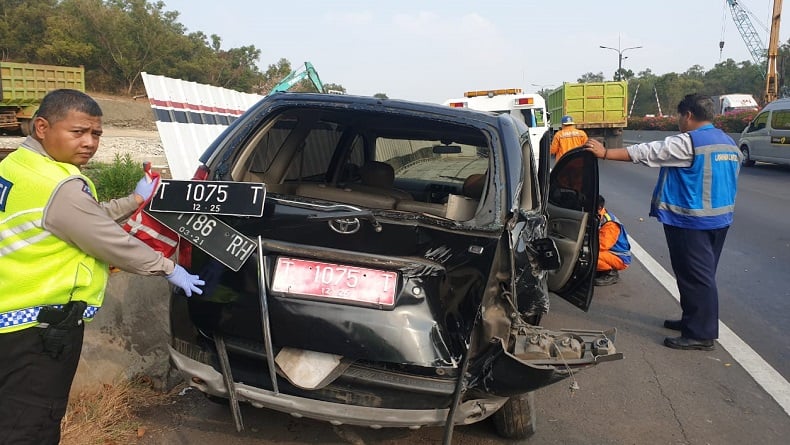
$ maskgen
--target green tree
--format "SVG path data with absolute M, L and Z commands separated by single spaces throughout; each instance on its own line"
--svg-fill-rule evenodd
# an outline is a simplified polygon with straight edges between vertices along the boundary
M 180 34 L 169 43 L 171 50 L 165 57 L 157 73 L 168 77 L 181 79 L 206 84 L 212 84 L 213 68 L 216 64 L 216 53 L 210 48 L 207 36 L 201 31 L 185 34 Z
M 262 75 L 259 83 L 256 88 L 260 94 L 267 94 L 281 81 L 292 72 L 291 62 L 284 58 L 280 58 L 277 63 L 269 65 Z
M 62 3 L 85 28 L 91 31 L 85 36 L 98 51 L 92 61 L 95 65 L 95 69 L 117 84 L 123 84 L 126 93 L 130 95 L 140 77 L 141 71 L 156 70 L 168 53 L 167 42 L 176 37 L 182 28 L 174 23 L 178 13 L 165 13 L 163 1 L 152 3 L 143 0 L 64 0 Z
M 252 92 L 255 88 L 261 82 L 262 76 L 256 65 L 260 57 L 261 51 L 252 45 L 233 48 L 226 50 L 219 49 L 220 40 L 218 36 L 212 34 L 212 39 L 214 42 L 213 48 L 217 59 L 213 70 L 214 76 L 210 81 L 211 84 L 239 91 L 248 92 Z
M 630 79 L 634 77 L 634 73 L 633 71 L 629 69 L 622 68 L 617 71 L 616 70 L 613 77 L 616 81 L 616 79 L 626 80 Z
M 383 99 L 388 99 L 388 98 L 387 94 L 383 93 L 377 93 L 373 95 L 374 98 Z
M 581 83 L 604 82 L 604 77 L 603 72 L 595 73 L 589 72 L 584 74 L 579 78 L 578 78 L 577 82 Z
M 0 60 L 6 60 L 20 62 L 39 63 L 43 61 L 36 58 L 36 50 L 44 43 L 46 32 L 48 28 L 48 18 L 57 14 L 57 0 L 41 0 L 37 1 L 15 0 L 0 0 L 0 56 Z
M 346 94 L 347 92 L 346 88 L 339 84 L 333 83 L 325 83 L 324 86 L 325 91 L 341 92 L 342 94 Z M 377 93 L 380 94 L 384 94 L 382 93 Z

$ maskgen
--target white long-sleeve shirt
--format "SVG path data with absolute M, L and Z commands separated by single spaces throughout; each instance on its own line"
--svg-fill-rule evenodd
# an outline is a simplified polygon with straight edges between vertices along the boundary
M 625 147 L 633 163 L 638 164 L 642 164 L 651 167 L 690 167 L 694 158 L 693 144 L 688 133 L 681 133 L 676 135 L 670 136 L 662 140 L 636 144 Z

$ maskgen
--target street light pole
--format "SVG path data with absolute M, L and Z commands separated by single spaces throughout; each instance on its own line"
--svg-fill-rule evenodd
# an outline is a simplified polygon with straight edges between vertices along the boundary
M 629 50 L 642 48 L 642 46 L 629 47 L 621 49 L 620 44 L 620 40 L 618 36 L 618 47 L 616 48 L 599 45 L 599 48 L 612 50 L 618 53 L 618 69 L 616 73 L 616 80 L 622 80 L 622 61 L 624 58 L 622 54 Z

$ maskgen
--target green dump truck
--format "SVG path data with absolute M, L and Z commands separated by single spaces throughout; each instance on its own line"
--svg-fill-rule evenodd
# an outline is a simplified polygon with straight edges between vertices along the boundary
M 7 62 L 2 61 L 0 65 L 0 132 L 20 132 L 24 135 L 28 135 L 30 128 L 29 123 L 46 93 L 54 89 L 67 88 L 85 91 L 84 67 L 73 67 Z
M 577 128 L 583 129 L 589 137 L 598 139 L 607 147 L 623 147 L 623 131 L 627 124 L 627 103 L 628 99 L 627 82 L 623 81 L 613 81 L 611 82 L 572 83 L 566 83 L 550 92 L 548 96 L 548 110 L 551 117 L 552 127 L 555 131 L 559 129 L 561 117 L 565 115 L 572 116 Z

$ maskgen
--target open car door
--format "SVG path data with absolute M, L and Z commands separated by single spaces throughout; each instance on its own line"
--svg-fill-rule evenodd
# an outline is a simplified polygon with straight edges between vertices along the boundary
M 551 172 L 546 197 L 547 236 L 555 242 L 560 255 L 560 268 L 548 272 L 548 289 L 585 311 L 588 311 L 593 295 L 593 284 L 598 254 L 598 218 L 597 214 L 598 180 L 598 169 L 597 160 L 591 152 L 583 149 L 574 149 L 561 157 Z

